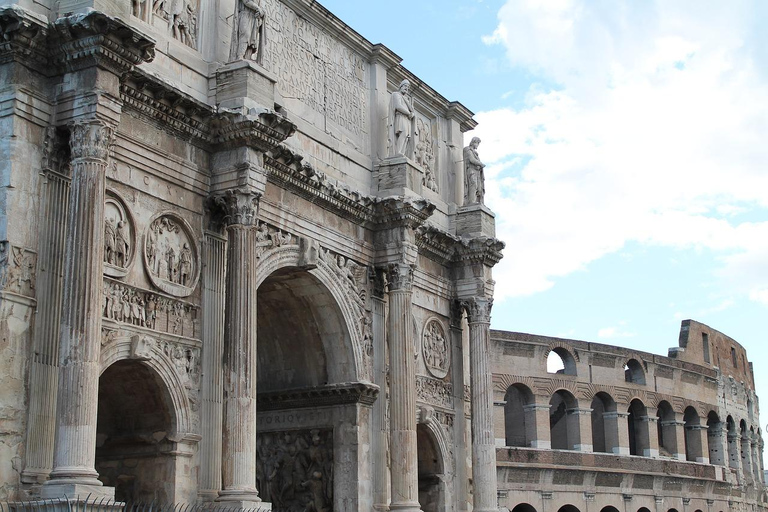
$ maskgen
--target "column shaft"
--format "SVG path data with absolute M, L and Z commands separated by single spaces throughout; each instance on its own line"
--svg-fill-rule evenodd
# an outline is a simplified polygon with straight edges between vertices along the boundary
M 59 377 L 57 399 L 57 424 L 53 471 L 42 497 L 52 497 L 71 489 L 60 487 L 81 485 L 101 487 L 95 465 L 100 343 L 101 339 L 103 254 L 104 246 L 104 207 L 107 159 L 113 129 L 100 122 L 93 121 L 74 124 L 71 132 L 72 176 L 66 235 L 59 357 Z
M 420 511 L 418 501 L 417 446 L 415 392 L 416 385 L 412 319 L 412 277 L 413 269 L 408 265 L 396 264 L 389 267 L 389 315 L 388 330 L 390 350 L 390 442 L 391 464 L 391 503 L 390 510 Z
M 492 299 L 477 298 L 468 302 L 468 311 L 470 342 L 470 367 L 472 426 L 472 451 L 474 494 L 474 510 L 478 512 L 497 511 L 496 452 L 493 431 L 493 389 L 490 362 L 490 314 Z
M 390 500 L 388 466 L 382 462 L 387 460 L 389 427 L 387 423 L 386 409 L 387 411 L 386 344 L 386 326 L 385 303 L 376 293 L 372 302 L 373 315 L 374 373 L 374 381 L 380 388 L 380 392 L 372 412 L 372 452 L 373 500 L 373 506 L 375 510 L 388 510 Z
M 526 439 L 530 447 L 540 449 L 551 449 L 551 435 L 549 422 L 550 412 L 550 405 L 542 403 L 535 403 L 524 406 L 524 411 L 526 415 Z
M 222 460 L 223 489 L 218 500 L 241 502 L 260 502 L 256 488 L 256 413 L 257 397 L 256 393 L 257 343 L 257 284 L 255 278 L 253 247 L 253 226 L 244 224 L 232 224 L 227 227 L 228 239 L 227 286 L 227 302 L 225 316 L 224 389 L 223 453 Z

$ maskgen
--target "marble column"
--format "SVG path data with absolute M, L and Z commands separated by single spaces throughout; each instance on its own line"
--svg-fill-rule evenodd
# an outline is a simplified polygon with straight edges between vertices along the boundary
M 372 298 L 373 328 L 373 360 L 374 382 L 379 386 L 380 391 L 372 412 L 372 455 L 371 459 L 373 482 L 373 510 L 382 511 L 389 510 L 390 496 L 388 466 L 382 462 L 388 459 L 389 442 L 388 444 L 389 429 L 387 413 L 387 367 L 386 332 L 386 305 L 384 299 L 385 278 L 382 271 L 378 268 L 373 275 L 374 291 Z
M 493 389 L 490 362 L 491 351 L 490 340 L 490 318 L 492 299 L 484 298 L 474 298 L 465 302 L 468 316 L 470 344 L 470 371 L 472 422 L 472 454 L 474 494 L 474 512 L 497 511 L 496 452 L 493 431 Z
M 82 495 L 114 495 L 114 488 L 105 488 L 97 478 L 95 463 L 100 344 L 101 340 L 104 233 L 104 210 L 106 175 L 109 148 L 114 130 L 101 121 L 93 120 L 71 124 L 72 178 L 66 235 L 59 357 L 59 374 L 57 400 L 57 424 L 53 468 L 50 479 L 42 489 L 43 498 Z
M 390 442 L 391 464 L 391 501 L 390 510 L 405 511 L 420 511 L 418 500 L 417 447 L 415 390 L 416 386 L 412 312 L 412 300 L 413 268 L 406 264 L 393 264 L 388 267 L 389 295 L 389 313 L 388 330 L 390 353 Z
M 224 340 L 224 410 L 222 456 L 222 488 L 218 500 L 236 507 L 255 508 L 261 500 L 256 489 L 256 466 L 257 346 L 257 288 L 254 249 L 254 238 L 258 195 L 248 190 L 230 191 L 218 198 L 226 213 L 228 246 Z

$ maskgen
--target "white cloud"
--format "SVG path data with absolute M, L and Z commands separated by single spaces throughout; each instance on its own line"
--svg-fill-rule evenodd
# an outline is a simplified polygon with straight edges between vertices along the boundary
M 559 85 L 550 91 L 534 83 L 523 108 L 478 113 L 479 127 L 470 135 L 482 137 L 481 154 L 487 166 L 487 202 L 497 213 L 497 235 L 508 243 L 504 259 L 495 271 L 500 298 L 530 294 L 551 288 L 556 278 L 582 269 L 605 254 L 619 250 L 629 241 L 681 248 L 705 248 L 723 252 L 720 277 L 739 292 L 768 304 L 768 222 L 739 222 L 739 215 L 756 211 L 765 218 L 768 207 L 768 81 L 753 59 L 754 45 L 767 43 L 751 33 L 753 2 L 699 2 L 695 9 L 670 2 L 592 2 L 585 0 L 509 0 L 499 12 L 499 26 L 484 42 L 505 45 L 509 61 Z

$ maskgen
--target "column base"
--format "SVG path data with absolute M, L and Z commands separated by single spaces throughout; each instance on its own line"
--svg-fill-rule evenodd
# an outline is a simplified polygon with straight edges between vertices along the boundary
M 422 512 L 419 503 L 390 504 L 389 511 L 408 512 Z
M 104 486 L 97 479 L 95 483 L 86 483 L 74 482 L 63 480 L 50 480 L 40 487 L 41 499 L 65 498 L 64 497 L 71 499 L 78 498 L 84 501 L 87 497 L 90 502 L 96 499 L 100 500 L 105 498 L 109 500 L 114 500 L 115 496 L 115 488 Z
M 221 490 L 215 502 L 220 503 L 222 508 L 231 509 L 254 509 L 260 511 L 272 510 L 271 503 L 262 502 L 258 495 L 257 491 L 233 490 Z

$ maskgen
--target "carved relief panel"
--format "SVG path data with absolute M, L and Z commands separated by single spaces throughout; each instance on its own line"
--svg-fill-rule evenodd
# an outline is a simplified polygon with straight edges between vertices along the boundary
M 431 318 L 425 325 L 422 336 L 422 354 L 425 365 L 429 373 L 433 376 L 440 379 L 446 377 L 450 369 L 451 357 L 450 346 L 447 338 L 445 329 L 440 321 L 436 318 Z
M 418 113 L 415 120 L 415 131 L 414 135 L 415 143 L 415 152 L 414 159 L 424 172 L 422 185 L 427 188 L 438 193 L 437 171 L 437 167 L 433 121 Z
M 333 506 L 333 429 L 313 429 L 278 432 L 258 432 L 257 437 L 257 487 L 263 500 L 272 503 L 273 510 L 282 511 L 330 511 Z
M 133 16 L 153 26 L 169 33 L 173 38 L 194 49 L 198 48 L 198 22 L 199 0 L 132 0 L 132 12 Z
M 152 283 L 161 290 L 176 297 L 186 297 L 193 293 L 200 275 L 199 252 L 192 231 L 186 222 L 170 213 L 165 213 L 156 216 L 147 229 L 144 239 L 144 262 L 147 273 Z
M 36 276 L 37 254 L 30 250 L 20 247 L 11 245 L 8 241 L 0 241 L 0 290 L 7 291 L 31 297 L 35 296 Z
M 122 200 L 114 192 L 107 190 L 105 203 L 104 224 L 104 274 L 113 277 L 124 277 L 133 261 L 136 250 L 136 226 L 132 216 Z

